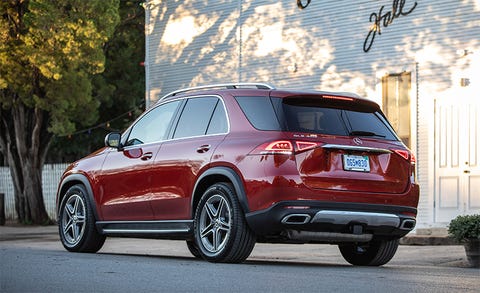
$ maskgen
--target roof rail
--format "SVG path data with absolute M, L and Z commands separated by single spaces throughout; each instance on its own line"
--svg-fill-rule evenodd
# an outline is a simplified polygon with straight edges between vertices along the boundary
M 233 89 L 244 88 L 251 88 L 253 87 L 259 89 L 275 89 L 275 87 L 265 83 L 227 83 L 223 84 L 216 84 L 200 86 L 187 88 L 174 91 L 167 94 L 158 100 L 157 103 L 169 97 L 174 96 L 178 94 L 196 90 L 210 89 L 217 88 Z

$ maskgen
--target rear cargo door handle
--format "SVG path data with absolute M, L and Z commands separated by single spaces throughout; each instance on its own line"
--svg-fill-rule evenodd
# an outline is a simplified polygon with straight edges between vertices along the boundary
M 152 152 L 148 152 L 144 154 L 143 155 L 141 158 L 141 160 L 146 161 L 152 158 L 153 154 Z
M 204 145 L 200 146 L 198 149 L 197 147 L 197 152 L 200 153 L 204 153 L 208 151 L 209 151 L 209 150 L 211 147 L 211 145 Z

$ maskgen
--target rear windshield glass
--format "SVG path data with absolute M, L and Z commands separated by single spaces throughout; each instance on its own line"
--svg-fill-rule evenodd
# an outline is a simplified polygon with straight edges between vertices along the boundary
M 393 130 L 382 114 L 377 109 L 365 104 L 353 103 L 352 102 L 327 100 L 322 98 L 302 97 L 289 98 L 249 97 L 235 97 L 245 115 L 250 122 L 256 129 L 263 130 L 275 130 L 316 134 L 336 135 L 345 136 L 364 136 L 390 140 L 398 140 Z
M 335 104 L 318 99 L 302 99 L 297 98 L 293 99 L 283 99 L 283 119 L 286 126 L 286 130 L 294 132 L 303 132 L 319 134 L 350 136 L 368 136 L 390 140 L 397 140 L 396 136 L 382 114 L 375 109 L 365 106 L 359 107 L 350 103 L 337 103 Z

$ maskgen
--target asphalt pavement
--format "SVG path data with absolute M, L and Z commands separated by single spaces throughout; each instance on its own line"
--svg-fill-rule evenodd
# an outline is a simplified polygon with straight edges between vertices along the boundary
M 455 267 L 462 268 L 469 268 L 463 246 L 456 244 L 445 236 L 436 234 L 432 235 L 412 235 L 403 239 L 396 256 L 388 263 L 394 265 Z M 282 262 L 305 263 L 346 264 L 335 245 L 306 244 L 302 245 L 284 244 L 257 244 L 247 262 L 251 262 L 267 260 Z M 156 255 L 178 257 L 191 257 L 184 241 L 158 240 L 123 238 L 108 238 L 104 246 L 98 253 L 146 255 Z M 23 226 L 15 224 L 0 226 L 0 247 L 13 245 L 23 247 L 34 247 L 40 244 L 43 249 L 64 250 L 59 240 L 58 226 Z

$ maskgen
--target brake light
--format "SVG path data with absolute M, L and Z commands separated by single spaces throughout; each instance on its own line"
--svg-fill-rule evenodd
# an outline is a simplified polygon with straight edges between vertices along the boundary
M 293 151 L 293 147 L 290 141 L 276 141 L 271 143 L 265 148 L 267 151 L 271 151 L 275 152 L 278 151 L 282 152 L 286 151 L 287 152 L 291 152 Z
M 315 142 L 310 142 L 298 141 L 296 143 L 296 150 L 300 152 L 301 151 L 305 151 L 307 150 L 316 148 L 320 144 Z
M 271 154 L 290 155 L 295 152 L 299 152 L 308 150 L 313 149 L 320 145 L 319 143 L 313 142 L 298 141 L 278 140 L 279 141 L 268 142 L 261 145 L 256 148 L 250 154 L 261 154 L 259 155 Z
M 255 149 L 254 154 L 280 154 L 289 155 L 293 153 L 293 146 L 291 142 L 289 141 L 283 140 L 279 140 L 281 141 L 275 141 L 267 143 L 261 145 Z
M 410 160 L 412 164 L 416 164 L 416 158 L 414 154 L 412 153 L 411 152 L 411 156 Z
M 412 183 L 416 182 L 416 158 L 412 152 L 408 150 L 400 150 L 394 149 L 396 150 L 391 150 L 395 153 L 399 155 L 406 160 L 410 162 L 411 170 L 411 174 L 410 179 Z
M 322 95 L 323 98 L 333 99 L 342 100 L 348 101 L 352 101 L 355 99 L 348 97 L 339 96 L 327 95 Z
M 410 161 L 410 152 L 407 150 L 398 150 L 396 149 L 392 151 L 396 152 L 395 153 L 399 155 L 403 158 L 408 161 L 409 159 Z

